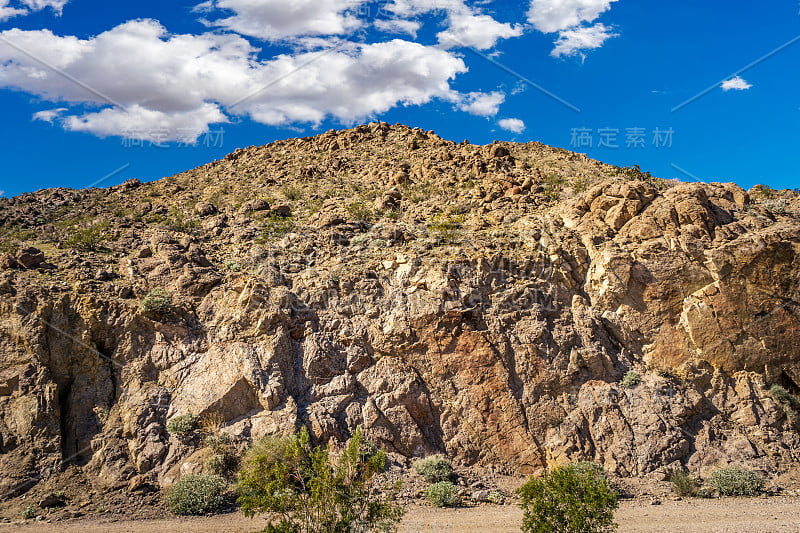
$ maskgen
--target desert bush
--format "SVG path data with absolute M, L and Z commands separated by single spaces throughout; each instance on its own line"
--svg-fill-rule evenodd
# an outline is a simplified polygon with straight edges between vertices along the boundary
M 85 252 L 92 252 L 100 250 L 102 246 L 108 239 L 108 222 L 103 222 L 74 230 L 72 234 L 64 240 L 63 245 L 66 247 Z
M 297 186 L 287 186 L 281 190 L 281 193 L 287 200 L 294 201 L 298 200 L 303 197 L 303 189 Z
M 161 288 L 155 288 L 148 293 L 141 301 L 141 308 L 147 315 L 160 316 L 166 314 L 172 309 L 172 304 L 173 302 L 171 293 Z
M 641 383 L 641 376 L 637 373 L 633 371 L 627 371 L 620 382 L 620 386 L 627 388 L 633 388 Z
M 22 514 L 22 518 L 26 520 L 35 518 L 37 513 L 36 509 L 33 505 L 29 505 L 23 509 Z
M 558 200 L 561 196 L 565 180 L 563 177 L 555 175 L 549 175 L 543 180 L 544 195 L 553 200 Z
M 440 481 L 429 486 L 425 492 L 426 499 L 435 507 L 455 507 L 461 505 L 462 499 L 458 487 L 450 481 Z
M 169 510 L 176 515 L 202 515 L 218 511 L 226 505 L 227 501 L 226 495 L 227 483 L 221 476 L 210 474 L 195 474 L 182 477 L 171 487 L 166 491 L 165 502 Z
M 260 513 L 270 513 L 270 523 L 264 531 L 269 533 L 290 532 L 318 533 L 360 531 L 390 531 L 395 529 L 403 514 L 403 509 L 392 501 L 392 491 L 380 492 L 377 477 L 386 467 L 386 455 L 367 442 L 359 428 L 347 444 L 338 461 L 333 461 L 326 446 L 312 446 L 307 429 L 303 428 L 298 435 L 287 438 L 267 438 L 257 443 L 245 454 L 239 474 L 238 502 L 247 517 Z
M 356 201 L 347 206 L 347 210 L 348 216 L 353 220 L 357 222 L 369 223 L 373 221 L 376 215 L 375 211 L 363 201 Z
M 522 530 L 527 533 L 602 533 L 616 531 L 617 525 L 613 522 L 614 512 L 618 506 L 618 493 L 606 476 L 602 466 L 589 462 L 564 465 L 554 469 L 540 478 L 530 480 L 518 490 L 524 512 Z
M 668 473 L 667 479 L 673 486 L 673 491 L 677 496 L 684 497 L 693 497 L 697 496 L 702 485 L 701 480 L 685 471 L 684 470 L 676 469 Z
M 466 219 L 463 215 L 439 213 L 433 217 L 432 221 L 428 226 L 429 233 L 437 243 L 455 243 L 462 225 Z
M 762 476 L 758 473 L 739 466 L 732 466 L 717 469 L 708 477 L 708 484 L 722 496 L 752 496 L 760 494 L 762 491 L 764 480 Z
M 259 243 L 267 243 L 283 237 L 292 231 L 295 226 L 294 220 L 290 217 L 285 217 L 274 214 L 270 214 L 263 222 L 262 233 L 255 241 Z
M 167 425 L 167 432 L 181 436 L 186 436 L 198 428 L 198 417 L 190 413 L 175 417 L 170 420 Z
M 505 498 L 503 494 L 499 491 L 492 491 L 488 494 L 487 499 L 488 501 L 496 505 L 501 505 L 505 502 Z
M 430 483 L 435 483 L 450 480 L 453 473 L 452 465 L 449 459 L 442 455 L 438 454 L 414 460 L 412 466 L 416 473 L 424 477 Z
M 172 207 L 163 222 L 164 227 L 169 230 L 181 233 L 192 234 L 199 228 L 199 220 L 190 217 L 181 209 L 177 207 Z
M 239 465 L 240 455 L 229 435 L 225 433 L 208 434 L 202 442 L 214 453 L 204 461 L 204 471 L 222 476 L 228 479 L 233 478 Z
M 789 392 L 784 388 L 779 385 L 773 385 L 769 390 L 769 394 L 778 402 L 796 411 L 800 409 L 800 399 L 795 395 Z

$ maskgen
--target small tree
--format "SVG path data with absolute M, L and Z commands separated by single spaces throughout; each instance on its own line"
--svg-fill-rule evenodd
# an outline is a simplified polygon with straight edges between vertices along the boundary
M 617 525 L 613 522 L 614 512 L 618 506 L 618 494 L 606 476 L 603 468 L 595 463 L 583 462 L 559 467 L 539 478 L 530 480 L 518 490 L 524 512 L 522 530 L 527 533 L 604 533 L 616 531 Z
M 260 513 L 271 513 L 274 517 L 264 532 L 341 533 L 379 531 L 395 531 L 404 512 L 402 508 L 392 503 L 390 495 L 379 494 L 376 478 L 386 467 L 386 454 L 367 443 L 359 427 L 348 443 L 339 459 L 334 463 L 326 446 L 312 447 L 307 429 L 303 428 L 298 435 L 284 439 L 267 439 L 258 443 L 245 455 L 239 475 L 239 504 L 247 517 Z

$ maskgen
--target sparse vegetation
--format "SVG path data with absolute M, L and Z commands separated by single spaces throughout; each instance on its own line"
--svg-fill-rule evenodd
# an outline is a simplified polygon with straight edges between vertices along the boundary
M 301 199 L 303 196 L 303 191 L 300 187 L 294 186 L 287 186 L 281 190 L 281 194 L 289 201 L 295 201 Z
M 36 508 L 32 505 L 28 505 L 23 509 L 22 514 L 22 518 L 26 520 L 33 519 L 36 517 Z
M 141 309 L 148 315 L 157 317 L 165 315 L 172 310 L 173 305 L 173 301 L 171 293 L 162 288 L 154 288 L 141 300 Z
M 700 479 L 691 475 L 684 470 L 676 469 L 668 473 L 667 480 L 673 485 L 673 491 L 677 496 L 684 497 L 693 497 L 698 496 L 702 483 Z
M 165 502 L 169 511 L 177 515 L 203 515 L 216 512 L 222 509 L 227 503 L 226 491 L 228 486 L 227 482 L 220 476 L 211 474 L 195 474 L 182 477 L 171 487 L 166 491 Z
M 224 265 L 226 269 L 232 272 L 239 272 L 243 269 L 242 265 L 234 261 L 225 261 Z
M 348 215 L 353 221 L 361 223 L 371 223 L 375 217 L 375 213 L 373 209 L 363 201 L 357 201 L 348 205 L 347 210 Z
M 461 227 L 465 220 L 464 215 L 440 213 L 433 217 L 433 219 L 428 226 L 429 233 L 433 238 L 437 244 L 452 244 L 456 242 Z
M 505 502 L 505 498 L 503 494 L 499 491 L 492 491 L 487 495 L 487 500 L 491 503 L 497 505 L 501 505 Z
M 633 371 L 628 371 L 623 377 L 620 382 L 620 385 L 625 388 L 634 388 L 641 383 L 641 376 L 637 373 Z
M 794 412 L 800 410 L 800 399 L 795 395 L 786 390 L 785 388 L 779 385 L 774 385 L 769 389 L 769 393 L 772 397 L 775 400 L 783 405 L 785 409 L 788 409 Z
M 269 512 L 271 522 L 264 531 L 275 533 L 300 531 L 310 533 L 357 531 L 393 531 L 403 515 L 402 508 L 393 503 L 391 491 L 380 494 L 376 478 L 386 467 L 386 455 L 368 443 L 358 428 L 335 465 L 326 446 L 312 446 L 308 432 L 304 427 L 297 435 L 287 438 L 268 438 L 258 443 L 245 454 L 239 476 L 239 503 L 246 516 Z
M 177 207 L 171 207 L 169 213 L 164 221 L 164 227 L 172 231 L 189 234 L 193 234 L 199 227 L 199 220 L 190 217 L 181 209 Z
M 532 479 L 517 491 L 522 499 L 521 505 L 524 511 L 522 530 L 527 533 L 602 533 L 615 531 L 617 527 L 613 520 L 615 511 L 618 506 L 618 494 L 606 476 L 602 467 L 595 463 L 586 462 L 566 465 L 554 469 L 538 479 Z
M 760 494 L 762 491 L 764 480 L 760 474 L 751 470 L 738 466 L 732 466 L 717 469 L 708 477 L 708 484 L 722 496 L 754 496 Z
M 167 425 L 167 432 L 181 436 L 186 436 L 195 431 L 198 426 L 198 417 L 190 413 L 175 417 L 170 420 Z
M 261 235 L 255 240 L 260 243 L 267 243 L 283 237 L 292 231 L 295 225 L 294 220 L 290 217 L 284 217 L 273 214 L 271 214 L 264 220 Z
M 443 455 L 438 454 L 415 460 L 411 464 L 415 472 L 423 477 L 430 483 L 435 483 L 450 480 L 453 473 L 451 461 Z
M 209 434 L 204 440 L 204 444 L 214 453 L 208 457 L 204 463 L 204 469 L 207 473 L 211 473 L 219 475 L 228 479 L 233 478 L 239 465 L 240 456 L 230 436 L 226 433 L 217 433 L 215 434 Z
M 429 486 L 425 491 L 425 495 L 430 504 L 436 507 L 456 507 L 462 504 L 462 498 L 458 487 L 450 481 L 440 481 Z
M 545 179 L 542 185 L 544 189 L 544 195 L 550 199 L 556 201 L 561 197 L 561 195 L 565 181 L 563 177 L 556 175 L 548 175 Z
M 76 229 L 62 243 L 66 247 L 85 252 L 95 252 L 101 250 L 104 243 L 108 242 L 108 222 L 103 222 Z

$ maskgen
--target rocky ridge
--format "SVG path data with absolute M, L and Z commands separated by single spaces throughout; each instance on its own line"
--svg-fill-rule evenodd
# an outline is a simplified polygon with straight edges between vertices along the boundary
M 774 476 L 796 469 L 800 456 L 797 412 L 768 392 L 773 385 L 800 392 L 800 196 L 759 186 L 748 192 L 733 184 L 681 183 L 657 179 L 635 168 L 622 169 L 537 143 L 457 144 L 418 129 L 375 123 L 348 130 L 237 150 L 220 161 L 153 183 L 128 182 L 108 189 L 42 191 L 0 201 L 0 494 L 12 499 L 77 469 L 91 487 L 146 492 L 171 484 L 179 476 L 200 470 L 209 452 L 198 432 L 180 436 L 167 430 L 170 419 L 190 413 L 211 420 L 241 448 L 254 438 L 307 425 L 317 439 L 341 441 L 358 425 L 400 465 L 426 454 L 445 453 L 462 465 L 490 466 L 499 472 L 531 473 L 564 461 L 593 459 L 620 477 L 660 477 L 676 466 L 698 471 L 735 461 Z M 619 383 L 628 371 L 641 377 L 636 387 Z

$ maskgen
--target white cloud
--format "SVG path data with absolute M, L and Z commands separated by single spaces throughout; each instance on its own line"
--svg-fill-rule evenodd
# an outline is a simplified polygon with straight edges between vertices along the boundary
M 55 109 L 45 110 L 34 113 L 33 120 L 37 120 L 46 122 L 51 123 L 58 118 L 65 112 L 68 111 L 68 108 L 57 108 Z
M 474 47 L 482 50 L 493 48 L 499 39 L 503 39 L 521 36 L 523 31 L 522 25 L 514 25 L 499 22 L 490 16 L 466 12 L 455 12 L 449 15 L 448 20 L 449 27 L 437 35 L 442 45 L 450 47 Z
M 499 107 L 505 100 L 505 93 L 495 91 L 490 93 L 472 92 L 461 96 L 457 106 L 460 110 L 474 115 L 487 117 L 496 115 L 499 111 Z
M 724 91 L 735 90 L 745 90 L 749 89 L 753 86 L 745 80 L 739 76 L 733 78 L 722 82 L 721 87 Z
M 374 22 L 376 28 L 381 31 L 388 33 L 403 34 L 407 34 L 415 38 L 422 25 L 417 21 L 398 19 L 380 19 Z
M 581 55 L 581 51 L 599 48 L 610 38 L 618 35 L 611 33 L 611 29 L 603 24 L 589 25 L 611 8 L 611 4 L 618 0 L 531 0 L 531 4 L 528 14 L 528 21 L 538 30 L 545 33 L 559 33 L 551 56 L 555 57 Z
M 50 101 L 72 104 L 70 111 L 45 110 L 33 118 L 58 120 L 66 129 L 108 135 L 185 141 L 204 133 L 210 124 L 228 121 L 230 115 L 248 116 L 265 124 L 317 123 L 330 116 L 346 123 L 364 119 L 399 105 L 422 105 L 437 97 L 453 102 L 460 96 L 450 88 L 450 81 L 467 69 L 462 59 L 443 49 L 397 39 L 382 43 L 345 45 L 342 49 L 279 55 L 264 61 L 256 59 L 258 50 L 242 37 L 229 34 L 171 35 L 155 20 L 130 21 L 90 39 L 57 36 L 48 30 L 26 31 L 11 29 L 0 35 L 28 53 L 0 44 L 0 86 L 22 90 Z M 474 113 L 496 112 L 496 97 L 469 96 L 464 109 Z M 62 75 L 29 58 L 33 55 L 68 74 Z
M 443 12 L 446 16 L 446 29 L 440 32 L 437 36 L 441 45 L 449 48 L 462 47 L 473 47 L 484 50 L 494 47 L 498 40 L 521 36 L 524 31 L 523 26 L 518 24 L 502 23 L 483 13 L 477 8 L 467 5 L 464 0 L 395 0 L 390 4 L 384 6 L 383 10 L 394 14 L 396 18 L 390 20 L 402 21 L 407 22 L 408 18 L 435 12 Z
M 210 12 L 217 10 L 225 10 L 233 12 L 232 16 L 207 22 L 207 24 L 228 29 L 240 34 L 270 41 L 279 41 L 298 37 L 342 35 L 356 30 L 364 24 L 352 11 L 369 0 L 211 0 L 197 6 L 196 10 Z
M 533 24 L 536 29 L 545 33 L 553 33 L 579 26 L 584 23 L 592 23 L 603 13 L 611 9 L 611 3 L 618 0 L 532 0 L 528 15 L 529 22 Z
M 62 13 L 63 7 L 67 4 L 69 0 L 21 0 L 23 4 L 24 4 L 32 10 L 35 11 L 43 10 L 49 7 L 53 9 L 56 13 L 60 15 Z
M 9 7 L 10 0 L 0 0 L 0 22 L 16 16 L 28 14 L 33 11 L 40 11 L 50 7 L 59 15 L 61 14 L 64 6 L 70 0 L 21 0 L 17 3 L 19 7 Z
M 525 131 L 526 127 L 525 122 L 519 119 L 513 118 L 506 119 L 502 119 L 498 121 L 498 125 L 503 129 L 515 133 L 519 134 Z
M 554 57 L 580 55 L 581 51 L 599 48 L 610 38 L 616 36 L 611 29 L 602 24 L 598 23 L 593 26 L 585 27 L 579 27 L 574 29 L 559 31 L 559 37 L 550 55 Z
M 12 7 L 8 7 L 9 1 L 11 0 L 0 0 L 0 22 L 4 21 L 15 16 L 21 15 L 27 13 L 27 10 Z

